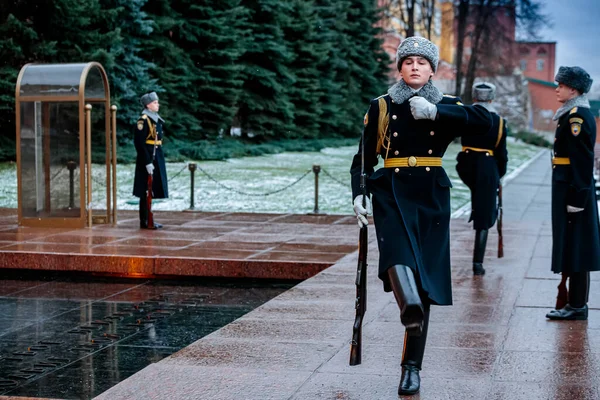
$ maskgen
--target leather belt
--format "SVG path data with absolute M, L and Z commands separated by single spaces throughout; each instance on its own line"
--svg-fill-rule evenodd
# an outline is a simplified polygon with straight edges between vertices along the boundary
M 442 166 L 442 158 L 438 157 L 425 157 L 409 156 L 411 157 L 389 158 L 384 160 L 384 168 L 407 167 L 423 167 Z
M 493 156 L 494 154 L 493 150 L 481 148 L 472 147 L 468 146 L 463 146 L 462 149 L 463 152 L 467 152 L 468 154 L 468 150 L 478 152 L 484 152 L 489 153 L 489 155 Z
M 153 140 L 146 140 L 146 144 L 153 145 L 155 144 L 155 141 Z M 156 143 L 157 146 L 161 146 L 162 144 L 162 140 L 157 140 Z
M 567 157 L 553 157 L 552 160 L 552 164 L 555 165 L 570 165 L 570 159 Z

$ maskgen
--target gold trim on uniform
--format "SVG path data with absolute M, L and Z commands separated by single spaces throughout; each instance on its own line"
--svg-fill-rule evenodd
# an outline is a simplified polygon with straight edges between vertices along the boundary
M 569 157 L 553 157 L 552 160 L 552 164 L 555 165 L 570 165 L 570 161 Z
M 570 118 L 569 121 L 569 123 L 577 123 L 581 124 L 583 123 L 583 119 L 579 118 Z
M 484 152 L 488 153 L 493 156 L 494 154 L 493 150 L 486 149 L 467 146 L 463 146 L 462 149 L 463 152 L 469 150 L 477 152 Z
M 503 127 L 504 121 L 502 117 L 500 117 L 499 129 L 496 143 L 494 147 L 495 148 L 497 148 L 501 140 L 503 133 Z
M 378 99 L 379 112 L 378 127 L 378 137 L 376 149 L 377 153 L 379 153 L 382 147 L 389 151 L 389 143 L 390 139 L 386 135 L 388 130 L 389 124 L 389 116 L 387 108 L 387 102 L 383 96 Z M 387 147 L 386 144 L 386 139 L 387 141 Z
M 461 102 L 459 101 L 455 103 L 458 105 L 463 106 L 465 105 Z
M 571 109 L 569 113 L 569 114 L 573 114 L 577 112 L 578 108 L 579 107 L 575 107 Z
M 153 145 L 157 144 L 155 145 L 160 146 L 162 145 L 162 140 L 157 140 L 156 142 L 153 140 L 146 140 L 145 144 Z
M 387 168 L 415 167 L 429 167 L 442 166 L 442 158 L 438 157 L 423 157 L 409 156 L 411 157 L 388 158 L 384 160 L 384 167 Z

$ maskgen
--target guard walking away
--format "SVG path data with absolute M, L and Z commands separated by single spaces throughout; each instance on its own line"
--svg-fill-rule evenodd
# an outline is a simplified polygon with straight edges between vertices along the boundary
M 360 186 L 362 143 L 352 162 L 351 171 L 354 210 L 360 226 L 368 223 L 366 216 L 371 210 L 371 201 L 380 256 L 378 277 L 383 281 L 384 290 L 393 292 L 400 309 L 400 319 L 406 329 L 402 362 L 402 374 L 398 391 L 401 395 L 418 393 L 420 386 L 420 374 L 427 335 L 430 305 L 452 305 L 449 238 L 450 194 L 451 183 L 442 165 L 442 157 L 447 147 L 456 136 L 464 132 L 486 131 L 492 127 L 490 113 L 482 106 L 464 106 L 458 97 L 444 95 L 432 84 L 431 79 L 438 65 L 439 50 L 433 43 L 423 37 L 409 37 L 400 44 L 397 53 L 397 63 L 402 79 L 390 88 L 386 94 L 371 101 L 369 109 L 364 118 L 364 170 L 367 177 L 367 196 L 364 207 Z M 373 171 L 379 157 L 383 158 L 383 168 Z
M 555 79 L 558 84 L 556 91 L 558 101 L 563 104 L 552 118 L 558 122 L 554 142 L 552 185 L 552 230 L 553 236 L 552 271 L 569 277 L 568 304 L 562 308 L 550 311 L 546 317 L 555 320 L 586 320 L 588 316 L 588 300 L 590 280 L 590 271 L 600 271 L 600 230 L 598 222 L 598 213 L 593 174 L 594 148 L 596 137 L 596 125 L 586 94 L 591 88 L 592 80 L 589 74 L 580 67 L 563 67 L 559 68 Z
M 148 227 L 148 209 L 147 196 L 148 174 L 152 175 L 152 198 L 168 198 L 168 186 L 165 162 L 162 148 L 164 131 L 163 127 L 164 121 L 159 115 L 159 101 L 156 93 L 152 92 L 143 95 L 140 100 L 144 108 L 137 122 L 134 135 L 134 142 L 137 153 L 133 195 L 140 198 L 139 209 L 140 229 L 152 229 L 163 228 L 158 222 Z
M 485 131 L 480 135 L 469 135 L 461 137 L 462 151 L 458 154 L 456 169 L 460 178 L 469 188 L 471 192 L 471 213 L 469 222 L 473 221 L 473 228 L 476 232 L 475 237 L 473 256 L 473 275 L 484 275 L 483 261 L 488 237 L 488 231 L 495 223 L 498 217 L 497 196 L 501 177 L 505 176 L 508 159 L 506 145 L 506 121 L 500 117 L 492 103 L 495 97 L 496 89 L 495 85 L 487 82 L 474 84 L 472 91 L 472 96 L 475 104 L 485 107 L 491 114 L 493 122 L 492 129 Z

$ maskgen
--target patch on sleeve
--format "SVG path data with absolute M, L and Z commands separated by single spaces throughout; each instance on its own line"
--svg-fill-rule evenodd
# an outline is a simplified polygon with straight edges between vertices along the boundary
M 367 112 L 364 117 L 364 126 L 367 126 L 368 124 L 368 112 Z
M 574 136 L 578 136 L 581 130 L 581 124 L 579 123 L 571 123 L 571 132 Z
M 141 120 L 139 122 L 138 120 L 137 126 L 138 130 L 143 130 L 144 126 L 144 122 Z
M 569 121 L 569 123 L 576 123 L 581 124 L 583 123 L 583 119 L 579 118 L 570 118 Z
M 575 107 L 571 109 L 569 113 L 569 114 L 573 114 L 577 112 L 578 108 L 579 107 Z

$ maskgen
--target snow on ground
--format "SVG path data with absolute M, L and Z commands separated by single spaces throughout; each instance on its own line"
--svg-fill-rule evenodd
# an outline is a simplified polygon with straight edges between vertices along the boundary
M 338 148 L 326 148 L 319 152 L 289 152 L 265 156 L 237 158 L 224 161 L 207 161 L 195 162 L 198 166 L 195 176 L 195 208 L 204 211 L 268 212 L 279 213 L 308 213 L 314 210 L 315 184 L 312 166 L 316 164 L 321 166 L 319 177 L 319 209 L 321 213 L 340 214 L 352 214 L 349 166 L 358 146 L 349 146 Z M 167 163 L 170 199 L 154 200 L 153 210 L 184 210 L 190 207 L 190 174 L 186 163 Z M 444 166 L 454 186 L 451 192 L 452 212 L 469 202 L 469 190 L 459 179 L 455 169 L 456 156 L 460 149 L 460 144 L 451 144 L 443 159 Z M 118 209 L 138 209 L 138 199 L 131 195 L 135 165 L 129 164 L 117 166 L 118 196 Z M 17 208 L 16 163 L 1 163 L 0 168 L 0 207 Z M 509 158 L 508 173 L 539 152 L 541 148 L 510 140 L 508 144 Z M 106 189 L 104 185 L 106 170 L 104 165 L 92 165 L 93 208 L 102 209 L 106 208 Z M 51 196 L 59 198 L 62 204 L 68 196 L 68 172 L 66 168 L 54 168 L 52 172 L 53 191 Z M 78 174 L 75 175 L 75 192 L 78 193 Z M 267 194 L 286 188 L 278 193 Z M 293 184 L 305 174 L 303 178 Z

